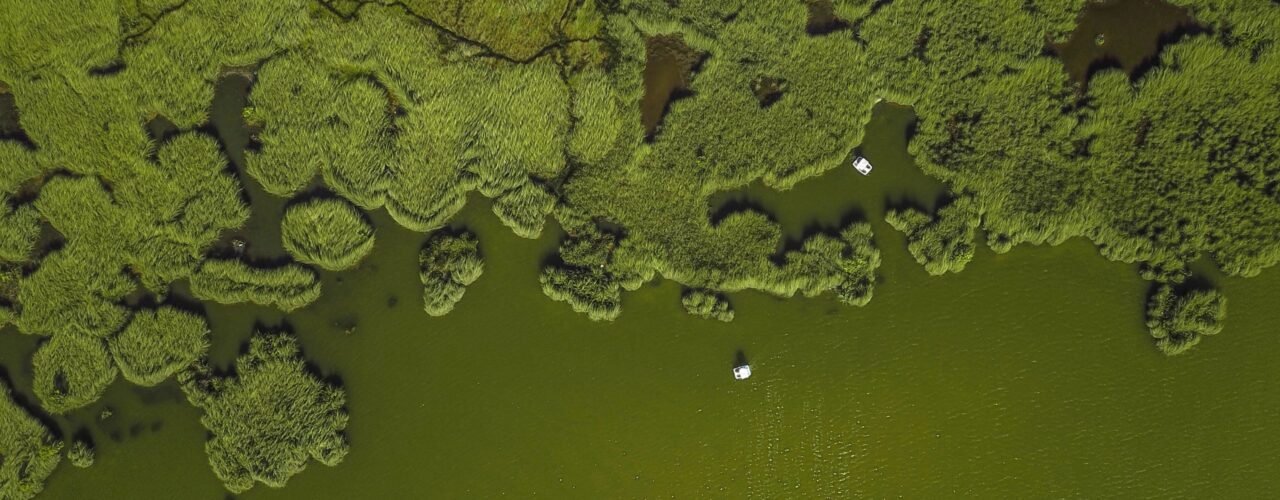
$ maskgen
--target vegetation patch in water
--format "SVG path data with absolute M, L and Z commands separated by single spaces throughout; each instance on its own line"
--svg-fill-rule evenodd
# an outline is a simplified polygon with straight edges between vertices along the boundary
M 311 459 L 328 466 L 335 466 L 342 461 L 349 448 L 343 432 L 347 425 L 344 390 L 318 378 L 308 370 L 294 336 L 282 333 L 258 333 L 250 341 L 248 350 L 236 360 L 234 376 L 216 377 L 203 370 L 186 371 L 181 381 L 189 400 L 204 411 L 201 421 L 211 434 L 206 449 L 212 469 L 229 491 L 238 494 L 251 489 L 257 481 L 273 488 L 284 487 L 292 476 L 303 471 Z
M 479 242 L 475 235 L 468 231 L 454 233 L 442 231 L 433 236 L 425 245 L 419 256 L 420 278 L 424 288 L 424 310 L 432 316 L 442 316 L 449 313 L 462 298 L 467 287 L 482 275 L 484 267 L 479 250 Z
M 291 205 L 285 210 L 281 231 L 284 248 L 298 261 L 315 265 L 331 271 L 339 271 L 354 268 L 372 251 L 375 241 L 375 232 L 373 226 L 359 209 L 344 200 L 331 198 L 319 198 L 305 201 Z
M 95 462 L 95 450 L 92 445 L 83 440 L 77 439 L 71 445 L 67 451 L 67 458 L 69 463 L 78 468 L 87 468 L 92 466 Z
M 292 263 L 270 268 L 256 267 L 237 259 L 207 260 L 190 280 L 192 293 L 197 298 L 225 304 L 250 303 L 276 307 L 287 312 L 307 306 L 320 297 L 321 283 L 316 272 L 304 266 Z
M 732 307 L 727 298 L 722 294 L 712 291 L 691 289 L 685 291 L 681 299 L 686 311 L 693 315 L 706 319 L 715 319 L 726 322 L 732 321 L 734 314 Z
M 904 233 L 908 240 L 908 249 L 914 258 L 932 275 L 940 275 L 950 272 L 960 272 L 973 257 L 975 232 L 980 222 L 980 216 L 976 211 L 970 198 L 959 198 L 939 209 L 936 215 L 931 216 L 915 208 L 894 209 L 887 212 L 886 221 L 895 229 Z
M 1158 287 L 1148 302 L 1146 323 L 1158 349 L 1165 354 L 1170 356 L 1184 353 L 1199 343 L 1203 336 L 1214 335 L 1221 331 L 1226 313 L 1226 299 L 1215 289 L 1182 289 L 1165 284 Z

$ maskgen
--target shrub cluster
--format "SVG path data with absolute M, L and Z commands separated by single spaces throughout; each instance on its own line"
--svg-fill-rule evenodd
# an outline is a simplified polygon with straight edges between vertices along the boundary
M 7 385 L 0 384 L 0 458 L 0 498 L 22 500 L 33 498 L 43 490 L 45 481 L 61 461 L 63 444 L 38 420 L 15 402 Z
M 1217 290 L 1177 289 L 1173 286 L 1166 284 L 1159 286 L 1148 302 L 1146 323 L 1158 349 L 1167 355 L 1176 355 L 1185 352 L 1200 342 L 1202 336 L 1215 335 L 1221 331 L 1226 313 L 1226 299 Z
M 289 206 L 284 213 L 281 231 L 284 249 L 299 261 L 333 271 L 339 271 L 353 268 L 372 251 L 375 241 L 375 231 L 372 225 L 358 208 L 341 199 L 324 198 L 306 201 Z
M 316 272 L 302 265 L 290 264 L 272 268 L 261 268 L 252 266 L 239 259 L 211 259 L 204 262 L 199 269 L 191 278 L 191 291 L 196 298 L 225 304 L 248 303 L 275 307 L 288 312 L 307 306 L 320 297 L 321 283 Z
M 74 466 L 80 468 L 86 468 L 90 467 L 94 464 L 96 455 L 94 447 L 85 441 L 76 439 L 67 451 L 67 460 Z
M 237 359 L 233 378 L 213 378 L 205 371 L 196 370 L 184 372 L 181 383 L 189 399 L 204 411 L 201 421 L 211 435 L 205 447 L 213 470 L 229 491 L 237 494 L 249 490 L 257 481 L 274 488 L 283 487 L 292 476 L 302 471 L 311 458 L 330 467 L 341 462 L 349 448 L 343 433 L 349 419 L 345 409 L 345 392 L 340 388 L 327 384 L 308 371 L 295 338 L 284 333 L 258 333 L 250 341 L 248 351 Z
M 424 307 L 427 313 L 433 316 L 442 316 L 450 312 L 458 301 L 463 297 L 466 288 L 482 275 L 484 266 L 479 250 L 479 242 L 473 233 L 464 231 L 457 234 L 441 231 L 428 240 L 420 254 L 420 278 L 424 288 Z

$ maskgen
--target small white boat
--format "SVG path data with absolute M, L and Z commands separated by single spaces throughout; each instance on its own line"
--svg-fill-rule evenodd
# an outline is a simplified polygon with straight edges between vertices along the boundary
M 863 157 L 859 156 L 853 161 L 853 166 L 857 171 L 863 175 L 868 175 L 871 171 L 873 167 L 869 161 Z
M 751 376 L 751 367 L 745 363 L 733 368 L 733 373 L 735 380 L 745 380 Z

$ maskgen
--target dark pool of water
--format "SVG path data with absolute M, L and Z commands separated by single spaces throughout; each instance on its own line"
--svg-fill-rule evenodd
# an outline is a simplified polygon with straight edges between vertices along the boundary
M 1203 29 L 1191 17 L 1187 9 L 1175 6 L 1161 0 L 1109 0 L 1102 2 L 1089 2 L 1078 18 L 1077 27 L 1066 41 L 1050 46 L 1063 62 L 1072 79 L 1083 86 L 1095 72 L 1109 68 L 1121 68 L 1133 77 L 1139 76 L 1157 60 L 1162 47 L 1187 35 L 1199 32 Z
M 654 36 L 646 38 L 646 62 L 643 78 L 645 92 L 641 104 L 641 119 L 647 135 L 651 139 L 657 132 L 670 103 L 674 100 L 688 95 L 692 76 L 703 55 L 687 45 L 680 34 Z

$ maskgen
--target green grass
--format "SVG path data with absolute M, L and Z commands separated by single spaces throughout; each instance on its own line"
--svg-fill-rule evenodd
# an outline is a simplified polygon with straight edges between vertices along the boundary
M 349 447 L 343 433 L 349 418 L 344 408 L 346 392 L 317 378 L 306 367 L 295 338 L 283 333 L 258 333 L 251 339 L 248 350 L 236 360 L 234 377 L 201 380 L 209 375 L 188 373 L 182 384 L 190 399 L 205 412 L 200 421 L 211 433 L 206 449 L 212 469 L 230 492 L 238 494 L 251 489 L 257 481 L 273 488 L 283 487 L 292 476 L 303 471 L 311 458 L 327 466 L 336 466 L 345 456 Z
M 67 451 L 67 458 L 69 463 L 78 468 L 87 468 L 92 466 L 95 462 L 95 450 L 93 446 L 82 440 L 77 439 L 72 444 Z
M 238 259 L 211 260 L 205 261 L 191 279 L 191 291 L 196 298 L 225 304 L 248 303 L 275 307 L 287 312 L 307 306 L 320 297 L 321 285 L 317 273 L 309 268 L 298 264 L 291 264 L 270 268 L 255 267 Z
M 48 428 L 14 401 L 10 389 L 6 384 L 0 383 L 0 454 L 3 458 L 0 462 L 0 499 L 26 500 L 34 497 L 42 491 L 47 477 L 54 471 L 61 460 L 62 443 L 56 439 Z
M 887 212 L 886 221 L 895 229 L 907 235 L 909 252 L 931 275 L 940 275 L 950 272 L 960 272 L 973 257 L 975 233 L 981 219 L 970 197 L 957 199 L 938 210 L 934 217 L 913 208 L 896 209 Z
M 101 339 L 78 333 L 63 333 L 55 335 L 41 345 L 32 358 L 34 392 L 41 402 L 42 407 L 51 413 L 60 414 L 84 407 L 100 399 L 108 386 L 116 379 L 118 371 L 107 349 L 106 343 Z
M 22 279 L 18 286 L 18 303 L 21 307 L 17 325 L 23 333 L 45 336 L 72 335 L 104 339 L 123 328 L 129 317 L 129 311 L 119 303 L 137 287 L 122 271 L 101 267 L 89 248 L 72 242 L 68 247 L 44 258 L 36 270 Z
M 462 298 L 467 287 L 482 275 L 484 265 L 479 250 L 479 242 L 473 233 L 465 231 L 460 233 L 439 232 L 428 240 L 420 254 L 419 260 L 421 281 L 424 287 L 424 310 L 432 316 L 442 316 L 449 313 Z
M 148 387 L 157 385 L 203 357 L 209 348 L 209 326 L 203 318 L 195 314 L 171 307 L 163 307 L 153 310 L 144 310 L 136 312 L 128 326 L 108 341 L 109 349 L 124 378 L 132 383 Z
M 1180 290 L 1166 284 L 1160 286 L 1149 300 L 1147 311 L 1147 325 L 1158 349 L 1165 354 L 1170 356 L 1183 353 L 1199 343 L 1203 336 L 1214 335 L 1221 331 L 1226 313 L 1226 298 L 1216 290 L 1200 290 L 1194 289 Z
M 732 307 L 726 297 L 720 294 L 703 290 L 691 290 L 685 291 L 681 299 L 686 311 L 693 315 L 706 319 L 715 319 L 726 322 L 732 321 L 734 314 Z
M 283 246 L 296 260 L 332 271 L 339 271 L 354 268 L 372 251 L 375 241 L 375 230 L 364 214 L 356 207 L 341 199 L 324 198 L 305 201 L 291 205 L 286 209 L 281 225 Z
M 31 257 L 40 234 L 39 214 L 31 205 L 12 206 L 9 199 L 4 195 L 0 195 L 0 262 L 25 262 Z

